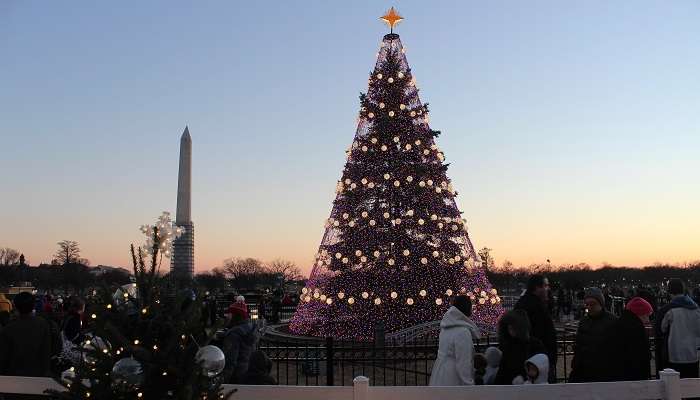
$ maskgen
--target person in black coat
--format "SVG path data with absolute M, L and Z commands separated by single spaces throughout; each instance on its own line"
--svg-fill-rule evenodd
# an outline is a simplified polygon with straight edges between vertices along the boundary
M 635 297 L 628 302 L 620 317 L 612 327 L 610 338 L 606 342 L 608 355 L 600 367 L 608 369 L 608 380 L 621 381 L 629 381 L 646 380 L 650 379 L 651 357 L 649 341 L 644 323 L 649 323 L 649 317 L 653 310 L 651 305 L 645 300 L 639 297 Z
M 271 374 L 272 367 L 272 363 L 265 353 L 259 350 L 255 350 L 251 355 L 247 372 L 243 376 L 240 381 L 240 384 L 245 385 L 277 385 L 277 382 Z
M 14 297 L 15 307 L 19 313 L 18 318 L 8 324 L 0 333 L 0 375 L 36 377 L 50 377 L 50 362 L 52 349 L 50 324 L 45 319 L 31 315 L 35 304 L 35 299 L 33 295 L 27 292 L 23 292 Z
M 601 367 L 605 362 L 604 344 L 606 339 L 610 334 L 611 330 L 617 319 L 605 309 L 605 299 L 603 293 L 597 288 L 592 288 L 586 291 L 584 300 L 588 314 L 579 321 L 574 350 L 574 357 L 572 361 L 572 369 L 569 382 L 599 382 L 608 380 L 606 374 L 602 372 Z
M 533 275 L 528 279 L 527 289 L 525 293 L 518 301 L 513 309 L 526 311 L 531 327 L 531 336 L 540 340 L 546 349 L 546 353 L 549 359 L 550 366 L 549 373 L 549 383 L 555 383 L 556 379 L 557 347 L 557 336 L 553 321 L 548 310 L 547 302 L 549 289 L 549 283 L 547 278 L 541 275 Z
M 511 385 L 515 377 L 525 374 L 525 361 L 534 355 L 540 353 L 547 351 L 541 341 L 530 335 L 530 325 L 526 313 L 521 310 L 513 310 L 503 315 L 498 323 L 499 345 L 502 355 L 500 365 L 494 381 L 495 385 Z

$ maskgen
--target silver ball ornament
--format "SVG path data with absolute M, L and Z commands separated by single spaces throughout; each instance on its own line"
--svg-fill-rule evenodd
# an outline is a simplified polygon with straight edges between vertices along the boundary
M 222 372 L 225 366 L 225 356 L 221 349 L 212 345 L 208 345 L 200 348 L 195 355 L 196 362 L 201 365 L 201 367 L 206 375 L 210 378 L 216 376 Z

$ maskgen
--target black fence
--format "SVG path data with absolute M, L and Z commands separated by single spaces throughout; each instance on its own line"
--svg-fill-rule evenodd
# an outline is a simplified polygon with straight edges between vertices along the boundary
M 437 356 L 438 344 L 435 338 L 428 338 L 413 340 L 409 343 L 388 343 L 382 346 L 372 342 L 357 342 L 337 340 L 328 337 L 325 341 L 312 342 L 269 340 L 261 341 L 259 348 L 267 354 L 274 363 L 272 373 L 280 385 L 302 385 L 339 386 L 352 385 L 352 380 L 359 375 L 370 377 L 372 385 L 385 386 L 428 386 L 433 364 Z M 559 336 L 556 375 L 558 382 L 566 383 L 570 374 L 575 342 L 575 332 L 561 332 Z M 486 336 L 475 343 L 475 353 L 482 353 L 490 346 L 497 346 L 496 337 Z M 650 340 L 651 353 L 654 358 L 654 340 Z M 655 366 L 652 365 L 653 372 L 657 372 Z

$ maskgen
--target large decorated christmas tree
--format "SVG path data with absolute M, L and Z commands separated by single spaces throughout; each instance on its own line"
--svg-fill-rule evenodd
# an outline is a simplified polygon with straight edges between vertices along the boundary
M 370 76 L 368 92 L 360 96 L 361 109 L 355 138 L 347 152 L 347 162 L 336 190 L 337 194 L 310 278 L 302 291 L 300 304 L 290 323 L 290 329 L 297 334 L 352 339 L 369 339 L 378 324 L 382 324 L 387 332 L 394 332 L 414 325 L 439 319 L 449 306 L 451 298 L 460 293 L 471 296 L 474 306 L 474 320 L 491 326 L 502 311 L 499 296 L 488 280 L 468 235 L 467 226 L 455 202 L 456 192 L 446 174 L 445 156 L 434 140 L 440 132 L 430 129 L 427 105 L 421 103 L 413 74 L 409 68 L 399 36 L 393 32 L 394 25 L 402 19 L 392 8 L 383 18 L 393 30 L 383 37 L 375 67 Z

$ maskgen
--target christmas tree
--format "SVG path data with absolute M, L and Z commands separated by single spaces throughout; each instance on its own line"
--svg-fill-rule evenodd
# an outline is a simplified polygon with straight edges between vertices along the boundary
M 462 293 L 471 297 L 474 305 L 474 320 L 491 326 L 502 312 L 499 295 L 488 281 L 467 232 L 467 226 L 455 202 L 456 192 L 446 174 L 445 156 L 434 141 L 440 132 L 430 129 L 427 105 L 420 102 L 414 78 L 407 62 L 399 36 L 393 32 L 393 27 L 402 18 L 392 9 L 382 18 L 392 27 L 392 33 L 384 35 L 375 67 L 370 76 L 368 92 L 360 96 L 360 116 L 355 138 L 347 152 L 347 161 L 336 190 L 337 194 L 310 278 L 301 293 L 301 300 L 289 328 L 297 334 L 352 339 L 370 339 L 378 322 L 391 332 L 441 318 L 453 296 Z
M 205 345 L 211 338 L 216 326 L 208 330 L 201 313 L 203 304 L 190 288 L 178 288 L 174 281 L 160 276 L 159 269 L 163 259 L 171 254 L 173 240 L 183 233 L 183 228 L 174 226 L 168 213 L 164 213 L 155 224 L 140 227 L 148 239 L 144 247 L 131 248 L 134 269 L 135 283 L 125 285 L 114 290 L 110 287 L 95 291 L 87 303 L 88 323 L 82 327 L 86 334 L 80 346 L 63 349 L 66 353 L 76 355 L 70 360 L 73 366 L 62 374 L 61 382 L 67 390 L 53 393 L 55 398 L 68 400 L 94 398 L 102 400 L 115 399 L 174 399 L 183 400 L 228 398 L 231 393 L 222 393 L 220 377 L 225 365 L 225 356 L 216 346 Z

